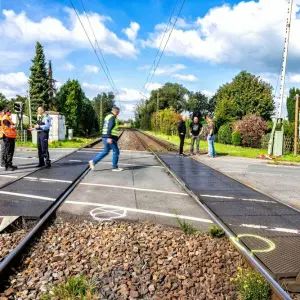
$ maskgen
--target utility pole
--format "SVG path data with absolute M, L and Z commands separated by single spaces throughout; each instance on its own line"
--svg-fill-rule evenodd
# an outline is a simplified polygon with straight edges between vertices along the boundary
M 295 109 L 295 124 L 294 141 L 294 156 L 297 156 L 298 150 L 298 130 L 299 114 L 299 95 L 297 94 L 295 98 L 296 102 Z
M 100 104 L 100 119 L 99 117 L 100 123 L 100 130 L 102 134 L 103 124 L 103 95 L 101 95 Z
M 31 104 L 30 94 L 27 90 L 28 98 L 28 104 L 29 116 L 29 120 L 30 128 L 32 128 L 32 119 Z
M 157 106 L 156 121 L 156 129 L 158 129 L 158 119 L 159 105 L 159 89 L 157 92 Z

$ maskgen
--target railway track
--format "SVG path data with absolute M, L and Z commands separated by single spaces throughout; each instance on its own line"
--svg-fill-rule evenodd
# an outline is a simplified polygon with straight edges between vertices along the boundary
M 58 208 L 87 173 L 89 169 L 87 164 L 86 166 L 77 176 L 61 195 L 57 198 L 55 202 L 41 214 L 41 217 L 27 234 L 17 245 L 0 263 L 0 286 L 2 281 L 4 281 L 6 277 L 9 272 L 10 267 L 15 261 L 23 252 L 25 248 L 33 239 L 43 227 L 55 212 Z M 17 184 L 23 180 L 28 178 L 32 178 L 31 176 L 41 170 L 43 168 L 39 168 L 16 179 L 12 180 L 5 184 L 0 187 L 0 191 L 5 188 L 9 188 L 15 184 Z M 92 147 L 100 142 L 102 138 L 99 138 L 89 144 L 78 149 L 72 152 L 67 154 L 53 162 L 53 166 L 63 160 L 84 149 L 92 148 Z
M 282 299 L 292 299 L 286 291 L 270 273 L 270 271 L 260 260 L 256 258 L 250 250 L 242 244 L 237 235 L 219 218 L 217 214 L 211 210 L 208 206 L 203 203 L 197 194 L 195 194 L 191 188 L 161 159 L 159 155 L 148 146 L 146 141 L 142 138 L 142 134 L 143 135 L 161 145 L 165 144 L 149 135 L 139 131 L 133 131 L 135 135 L 139 140 L 145 149 L 151 152 L 156 158 L 165 168 L 178 183 L 196 202 L 201 208 L 205 210 L 214 222 L 222 229 L 233 244 L 238 250 L 255 269 L 265 277 L 270 284 L 273 291 L 276 295 Z M 174 150 L 178 150 L 174 147 L 173 148 Z

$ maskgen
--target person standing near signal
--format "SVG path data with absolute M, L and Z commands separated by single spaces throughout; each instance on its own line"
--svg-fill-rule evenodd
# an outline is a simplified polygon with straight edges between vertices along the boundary
M 4 110 L 4 115 L 2 118 L 1 127 L 1 131 L 3 134 L 3 139 L 5 151 L 4 156 L 4 162 L 5 170 L 8 171 L 13 171 L 17 169 L 17 167 L 12 164 L 15 147 L 15 140 L 17 136 L 16 125 L 12 122 L 11 117 L 11 110 L 7 108 L 7 109 Z
M 114 107 L 111 114 L 110 114 L 105 117 L 104 122 L 102 134 L 102 141 L 104 145 L 104 150 L 97 155 L 93 160 L 89 161 L 89 165 L 92 171 L 93 170 L 94 170 L 96 164 L 106 156 L 108 155 L 111 150 L 113 151 L 112 164 L 112 171 L 123 171 L 123 169 L 118 167 L 119 153 L 120 153 L 117 142 L 118 142 L 118 128 L 117 117 L 119 113 L 120 109 L 118 107 Z
M 37 125 L 34 126 L 34 128 L 37 132 L 38 153 L 39 159 L 39 163 L 37 167 L 42 167 L 46 166 L 48 168 L 52 167 L 51 166 L 51 162 L 48 147 L 49 132 L 51 125 L 51 120 L 52 118 L 45 113 L 45 109 L 43 107 L 39 107 L 38 110 L 38 118 Z M 33 130 L 32 128 L 29 130 Z

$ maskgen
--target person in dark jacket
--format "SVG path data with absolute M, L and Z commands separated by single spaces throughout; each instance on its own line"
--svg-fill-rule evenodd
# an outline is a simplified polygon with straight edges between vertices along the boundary
M 104 150 L 97 155 L 93 160 L 89 161 L 89 165 L 92 171 L 93 170 L 94 170 L 96 164 L 106 156 L 108 155 L 111 150 L 113 150 L 112 165 L 112 171 L 116 172 L 123 171 L 123 169 L 118 167 L 119 153 L 120 153 L 117 142 L 118 142 L 118 124 L 117 117 L 119 113 L 120 109 L 118 107 L 114 107 L 111 114 L 110 114 L 105 117 L 102 134 L 102 141 L 104 145 Z
M 182 155 L 183 155 L 184 140 L 186 135 L 186 122 L 187 118 L 186 116 L 182 116 L 182 120 L 179 122 L 178 127 L 178 132 L 180 140 L 179 154 Z

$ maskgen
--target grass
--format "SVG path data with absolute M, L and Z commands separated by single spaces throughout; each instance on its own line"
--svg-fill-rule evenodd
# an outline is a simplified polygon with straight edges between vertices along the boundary
M 220 238 L 224 236 L 225 234 L 225 233 L 222 229 L 217 226 L 218 225 L 213 224 L 209 229 L 209 232 L 212 237 L 216 238 Z
M 88 280 L 83 276 L 79 276 L 77 277 L 73 277 L 69 278 L 66 282 L 53 287 L 48 293 L 44 293 L 41 298 L 43 300 L 57 299 L 64 300 L 71 300 L 75 299 L 86 300 L 90 300 L 95 299 L 96 291 L 95 286 L 93 282 Z
M 49 148 L 79 148 L 88 144 L 95 140 L 95 138 L 75 138 L 72 140 L 58 141 L 54 141 L 49 143 Z M 37 148 L 37 145 L 32 143 L 33 142 L 23 142 L 17 141 L 16 144 L 17 148 L 18 147 Z
M 253 158 L 257 158 L 258 155 L 262 154 L 267 155 L 267 149 L 259 149 L 243 147 L 239 146 L 227 145 L 219 143 L 215 143 L 215 147 L 217 155 L 226 156 L 240 157 Z M 169 136 L 164 134 L 152 132 L 153 131 L 147 131 L 147 133 L 152 135 L 158 138 L 169 142 L 179 147 L 180 140 L 178 136 Z M 294 162 L 300 162 L 300 155 L 295 156 L 292 154 L 284 154 L 281 158 L 277 158 L 275 162 L 285 161 L 293 163 Z M 200 152 L 207 152 L 208 147 L 206 141 L 200 140 Z M 184 150 L 189 153 L 190 149 L 191 141 L 189 137 L 185 141 Z
M 194 225 L 189 223 L 184 220 L 181 220 L 178 215 L 178 213 L 175 209 L 174 212 L 174 213 L 176 217 L 176 220 L 179 226 L 184 233 L 184 234 L 189 235 L 195 235 L 200 234 L 200 231 L 197 230 L 194 226 Z

